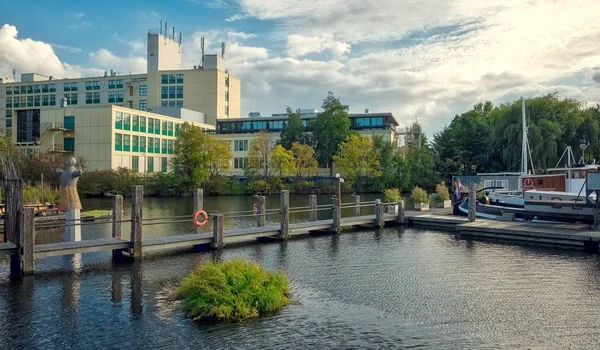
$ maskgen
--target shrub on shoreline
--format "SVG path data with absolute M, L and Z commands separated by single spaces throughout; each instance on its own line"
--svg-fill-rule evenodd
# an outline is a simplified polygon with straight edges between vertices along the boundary
M 179 284 L 178 295 L 183 301 L 183 308 L 187 315 L 194 320 L 242 321 L 251 318 L 255 318 L 280 309 L 290 303 L 288 282 L 285 274 L 278 272 L 271 272 L 254 263 L 241 260 L 232 260 L 221 263 L 210 262 L 202 264 Z

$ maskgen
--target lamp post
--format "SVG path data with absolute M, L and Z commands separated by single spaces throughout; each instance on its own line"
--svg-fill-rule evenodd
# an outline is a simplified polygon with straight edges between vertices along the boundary
M 340 175 L 338 172 L 335 176 L 337 180 L 338 184 L 338 191 L 337 193 L 338 203 L 341 208 L 341 202 L 342 204 L 341 197 L 341 185 L 344 181 L 344 180 Z

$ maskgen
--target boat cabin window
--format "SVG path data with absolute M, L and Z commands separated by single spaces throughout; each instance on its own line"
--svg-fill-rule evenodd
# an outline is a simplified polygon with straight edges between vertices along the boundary
M 544 184 L 543 179 L 538 179 L 537 181 L 537 185 L 543 185 Z

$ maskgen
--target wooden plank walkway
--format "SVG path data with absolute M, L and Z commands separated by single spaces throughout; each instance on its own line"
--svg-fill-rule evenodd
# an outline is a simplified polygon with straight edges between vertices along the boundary
M 35 246 L 35 258 L 42 258 L 46 257 L 67 255 L 107 250 L 116 250 L 129 248 L 130 242 L 117 238 L 101 238 L 103 239 L 86 240 L 74 242 L 66 242 L 38 245 Z
M 11 242 L 7 242 L 5 243 L 0 243 L 0 257 L 8 256 L 13 255 L 16 251 L 16 244 L 15 244 Z

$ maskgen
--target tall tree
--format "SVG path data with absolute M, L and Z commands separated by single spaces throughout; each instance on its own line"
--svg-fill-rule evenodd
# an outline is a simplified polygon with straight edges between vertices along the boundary
M 318 164 L 315 158 L 315 151 L 310 145 L 302 144 L 298 142 L 293 142 L 291 150 L 296 162 L 296 169 L 299 177 L 302 177 L 304 175 L 308 176 L 312 172 L 316 171 Z
M 247 168 L 249 172 L 264 177 L 270 177 L 272 169 L 270 167 L 272 155 L 272 143 L 268 133 L 264 131 L 260 131 L 253 139 L 250 144 L 248 155 L 248 163 Z
M 301 141 L 305 132 L 305 128 L 298 112 L 292 112 L 291 108 L 287 107 L 288 115 L 288 119 L 281 133 L 280 138 L 280 144 L 286 149 L 291 149 L 293 143 Z
M 291 150 L 286 150 L 282 145 L 278 145 L 273 148 L 271 160 L 272 167 L 273 171 L 279 175 L 280 177 L 294 173 L 296 170 L 296 162 L 293 154 Z
M 181 126 L 179 135 L 175 142 L 175 148 L 172 160 L 174 171 L 183 176 L 188 186 L 199 187 L 207 181 L 210 175 L 209 164 L 208 144 L 209 142 L 208 137 L 201 128 L 190 124 L 186 122 Z
M 208 139 L 207 146 L 208 158 L 207 160 L 211 178 L 218 176 L 221 172 L 226 170 L 229 168 L 232 157 L 230 146 L 228 141 L 218 140 L 211 136 L 207 135 Z
M 340 148 L 339 155 L 334 155 L 333 158 L 335 167 L 339 168 L 345 173 L 347 178 L 355 184 L 357 188 L 360 188 L 360 181 L 365 178 L 375 177 L 381 175 L 380 168 L 379 156 L 373 146 L 373 142 L 369 138 L 361 137 L 357 135 L 350 135 L 347 140 L 341 143 Z
M 311 127 L 315 141 L 318 161 L 323 165 L 327 165 L 330 169 L 330 175 L 333 176 L 333 155 L 339 151 L 340 145 L 350 134 L 350 129 L 351 123 L 348 114 L 349 106 L 341 104 L 339 98 L 336 98 L 330 90 L 327 96 L 323 101 L 322 107 L 323 112 L 318 115 L 316 119 L 311 122 Z

